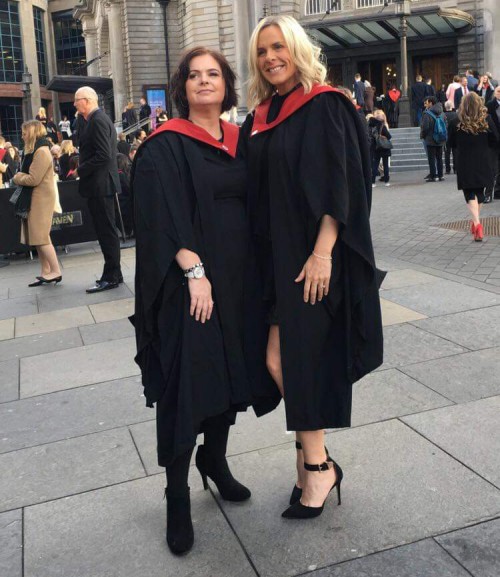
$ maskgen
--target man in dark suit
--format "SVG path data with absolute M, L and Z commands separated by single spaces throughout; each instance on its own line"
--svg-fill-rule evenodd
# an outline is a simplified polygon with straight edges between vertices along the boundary
M 80 194 L 88 200 L 88 205 L 101 249 L 105 260 L 102 276 L 93 287 L 87 289 L 87 293 L 95 293 L 116 288 L 123 280 L 120 264 L 120 244 L 115 222 L 115 194 L 121 192 L 116 158 L 117 135 L 112 121 L 98 106 L 98 98 L 96 93 L 91 87 L 82 87 L 75 94 L 74 104 L 82 120 L 79 141 L 80 160 L 78 170 Z
M 467 76 L 462 76 L 460 82 L 461 86 L 455 90 L 454 99 L 454 108 L 458 111 L 461 101 L 464 96 L 469 93 L 468 83 Z
M 365 89 L 366 88 L 365 83 L 361 80 L 361 76 L 358 72 L 355 76 L 354 89 L 354 94 L 357 104 L 363 108 L 365 103 L 364 97 Z
M 151 113 L 151 108 L 144 97 L 141 97 L 140 102 L 139 120 L 150 119 L 151 119 Z M 151 120 L 150 121 L 150 122 L 144 126 L 144 130 L 145 129 L 147 133 L 149 133 L 151 128 Z
M 414 118 L 414 126 L 420 126 L 421 121 L 424 108 L 424 99 L 427 97 L 428 87 L 426 83 L 424 83 L 421 75 L 416 75 L 416 83 L 412 86 L 411 91 L 411 101 Z
M 494 91 L 493 97 L 486 105 L 488 111 L 500 135 L 500 86 L 497 86 Z M 495 182 L 491 186 L 486 189 L 485 198 L 485 203 L 487 198 L 489 198 L 491 202 L 492 197 L 496 199 L 500 199 L 500 145 L 498 151 L 498 161 Z

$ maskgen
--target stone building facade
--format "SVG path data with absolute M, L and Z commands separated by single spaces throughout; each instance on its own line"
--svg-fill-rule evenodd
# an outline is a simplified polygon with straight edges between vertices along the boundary
M 238 73 L 241 111 L 245 110 L 244 85 L 247 75 L 246 63 L 249 35 L 263 14 L 284 13 L 294 15 L 321 44 L 329 65 L 331 81 L 350 86 L 354 72 L 360 71 L 375 82 L 381 92 L 390 80 L 400 83 L 399 18 L 396 13 L 401 0 L 264 0 L 0 0 L 0 19 L 5 17 L 4 7 L 17 10 L 22 30 L 21 40 L 24 63 L 32 73 L 31 102 L 33 111 L 43 103 L 58 117 L 60 111 L 71 110 L 71 96 L 49 92 L 41 81 L 33 11 L 36 7 L 42 15 L 45 43 L 46 75 L 49 79 L 60 71 L 54 26 L 59 15 L 70 16 L 73 22 L 67 22 L 84 43 L 81 68 L 72 73 L 103 77 L 112 80 L 115 119 L 119 121 L 124 104 L 132 100 L 136 105 L 142 95 L 166 94 L 168 70 L 174 70 L 184 50 L 197 45 L 203 45 L 221 50 Z M 490 70 L 496 78 L 500 77 L 500 3 L 495 0 L 411 0 L 408 59 L 410 80 L 418 71 L 431 76 L 436 84 L 448 80 L 450 75 L 470 67 L 482 71 Z M 22 101 L 20 77 L 0 77 L 0 122 L 4 102 Z M 165 8 L 166 28 L 162 17 Z

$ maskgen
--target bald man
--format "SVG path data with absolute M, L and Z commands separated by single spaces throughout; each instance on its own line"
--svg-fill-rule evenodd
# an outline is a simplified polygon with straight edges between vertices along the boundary
M 86 293 L 96 293 L 116 288 L 123 279 L 120 264 L 120 243 L 116 226 L 115 205 L 115 194 L 121 192 L 116 156 L 116 130 L 110 118 L 98 106 L 98 96 L 91 87 L 82 87 L 75 94 L 74 105 L 82 119 L 79 125 L 79 145 L 80 161 L 78 169 L 80 195 L 88 199 L 88 205 L 105 262 L 101 277 L 92 287 L 87 289 Z

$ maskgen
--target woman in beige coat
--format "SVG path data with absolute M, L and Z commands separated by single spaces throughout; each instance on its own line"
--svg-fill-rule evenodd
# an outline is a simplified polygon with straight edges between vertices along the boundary
M 21 234 L 21 243 L 36 247 L 41 265 L 41 274 L 30 286 L 39 286 L 43 284 L 57 283 L 62 280 L 58 259 L 50 238 L 50 232 L 56 200 L 56 193 L 52 157 L 49 146 L 45 144 L 46 130 L 42 123 L 36 119 L 23 123 L 22 128 L 22 137 L 25 144 L 25 155 L 34 154 L 28 172 L 18 172 L 14 177 L 14 184 L 26 187 L 32 187 L 31 205 L 27 219 L 22 221 Z

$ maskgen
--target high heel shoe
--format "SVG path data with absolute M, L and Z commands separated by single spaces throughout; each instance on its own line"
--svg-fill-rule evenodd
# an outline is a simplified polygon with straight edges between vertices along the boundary
M 236 502 L 241 502 L 250 498 L 251 494 L 249 489 L 234 479 L 229 469 L 225 456 L 221 459 L 213 459 L 211 455 L 207 452 L 204 445 L 200 445 L 197 450 L 195 462 L 202 479 L 204 490 L 208 489 L 207 476 L 215 483 L 221 496 L 224 500 Z
M 302 488 L 297 487 L 296 483 L 293 489 L 289 500 L 289 504 L 292 505 L 300 500 L 300 499 L 302 495 Z M 295 446 L 296 450 L 302 450 L 302 446 L 301 443 L 296 441 Z M 329 457 L 329 453 L 327 448 L 325 445 L 325 450 L 327 457 Z
M 166 540 L 170 550 L 176 555 L 182 555 L 188 552 L 192 548 L 194 541 L 194 532 L 191 517 L 190 498 L 189 487 L 186 494 L 181 496 L 173 496 L 168 494 L 168 487 L 165 491 L 165 496 L 167 500 L 167 519 Z
M 328 463 L 332 463 L 336 476 L 335 482 L 330 489 L 326 498 L 322 505 L 319 507 L 312 507 L 303 505 L 300 500 L 283 512 L 281 516 L 285 518 L 306 519 L 315 518 L 322 514 L 328 496 L 332 490 L 336 487 L 337 489 L 338 505 L 341 505 L 341 484 L 343 477 L 343 472 L 339 465 L 328 456 L 325 462 L 315 465 L 304 463 L 304 468 L 309 471 L 316 472 L 321 472 L 329 470 L 330 468 Z
M 470 230 L 471 235 L 474 236 L 475 236 L 476 225 L 475 224 L 473 221 L 471 221 Z
M 484 237 L 484 233 L 482 224 L 479 224 L 475 226 L 474 239 L 476 242 L 482 242 L 482 241 Z

